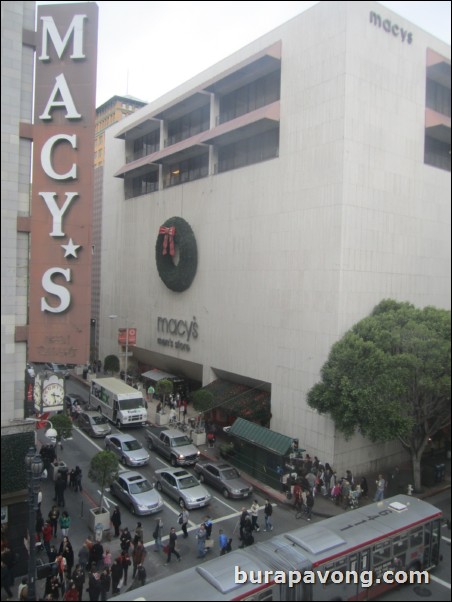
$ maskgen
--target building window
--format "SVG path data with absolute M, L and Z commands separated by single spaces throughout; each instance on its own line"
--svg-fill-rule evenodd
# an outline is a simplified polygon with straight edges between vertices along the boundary
M 164 186 L 165 188 L 192 181 L 208 176 L 208 155 L 206 152 L 205 154 L 172 164 L 164 167 Z
M 451 170 L 451 148 L 450 144 L 436 139 L 427 135 L 425 136 L 424 159 L 424 163 L 450 172 Z
M 240 140 L 224 147 L 219 147 L 218 152 L 218 172 L 223 172 L 277 157 L 279 153 L 279 126 L 273 129 L 246 139 Z
M 133 177 L 126 177 L 125 182 L 125 198 L 127 199 L 140 196 L 154 192 L 158 190 L 159 174 L 158 170 L 153 170 L 152 172 Z
M 205 106 L 197 109 L 175 120 L 168 122 L 168 138 L 165 142 L 165 146 L 169 146 L 178 142 L 184 140 L 201 132 L 208 130 L 210 126 L 210 105 Z
M 224 123 L 245 114 L 272 103 L 280 99 L 280 71 L 278 70 L 244 86 L 226 95 L 220 99 L 220 104 L 219 123 Z
M 135 140 L 133 144 L 133 155 L 131 160 L 135 160 L 148 155 L 154 152 L 157 152 L 160 148 L 160 130 L 156 130 L 152 132 Z
M 431 109 L 448 117 L 451 117 L 451 89 L 444 86 L 437 82 L 427 78 L 426 87 L 426 106 Z

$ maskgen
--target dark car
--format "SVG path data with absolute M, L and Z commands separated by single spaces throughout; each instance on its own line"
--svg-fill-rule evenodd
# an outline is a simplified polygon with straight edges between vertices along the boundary
M 245 498 L 252 494 L 253 489 L 251 485 L 242 479 L 236 468 L 228 464 L 224 463 L 206 462 L 208 463 L 199 463 L 195 465 L 194 469 L 201 483 L 206 483 L 221 491 L 226 498 Z
M 81 411 L 78 415 L 75 421 L 76 426 L 85 431 L 93 437 L 103 437 L 111 433 L 111 428 L 106 418 L 101 414 L 95 411 Z
M 55 363 L 49 362 L 51 363 L 46 363 L 44 366 L 44 370 L 47 370 L 65 378 L 65 379 L 69 378 L 70 373 L 68 368 L 67 365 L 63 364 Z
M 82 408 L 87 405 L 87 401 L 80 395 L 76 394 L 67 394 L 64 398 L 66 407 L 70 412 L 72 414 L 76 413 L 76 408 L 77 404 L 80 408 Z

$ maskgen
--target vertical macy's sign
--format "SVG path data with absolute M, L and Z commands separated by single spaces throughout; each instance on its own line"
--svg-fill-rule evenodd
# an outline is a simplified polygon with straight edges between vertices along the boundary
M 46 361 L 84 363 L 89 359 L 89 348 L 91 300 L 91 237 L 97 48 L 98 8 L 95 3 L 38 6 L 34 124 L 32 128 L 33 144 L 33 174 L 31 216 L 29 317 L 29 358 L 33 361 Z

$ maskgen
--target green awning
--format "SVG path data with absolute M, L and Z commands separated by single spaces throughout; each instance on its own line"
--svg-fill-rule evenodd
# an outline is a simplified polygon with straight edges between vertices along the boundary
M 281 434 L 241 418 L 237 418 L 229 431 L 229 435 L 234 436 L 238 438 L 251 443 L 256 446 L 260 447 L 281 456 L 287 456 L 292 450 L 293 438 Z

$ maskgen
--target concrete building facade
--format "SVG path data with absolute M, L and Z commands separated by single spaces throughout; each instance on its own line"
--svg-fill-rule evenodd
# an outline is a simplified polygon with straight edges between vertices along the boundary
M 100 356 L 118 352 L 117 326 L 137 328 L 137 344 L 129 361 L 157 367 L 194 378 L 206 385 L 220 376 L 271 390 L 272 429 L 299 439 L 301 446 L 339 469 L 370 470 L 383 458 L 398 461 L 402 452 L 396 444 L 374 445 L 358 436 L 346 443 L 329 420 L 306 407 L 306 394 L 319 379 L 321 369 L 334 342 L 386 297 L 419 305 L 450 308 L 450 47 L 375 2 L 321 2 L 107 130 L 103 190 Z M 185 269 L 196 273 L 188 286 Z M 107 319 L 112 314 L 120 316 L 121 324 Z

